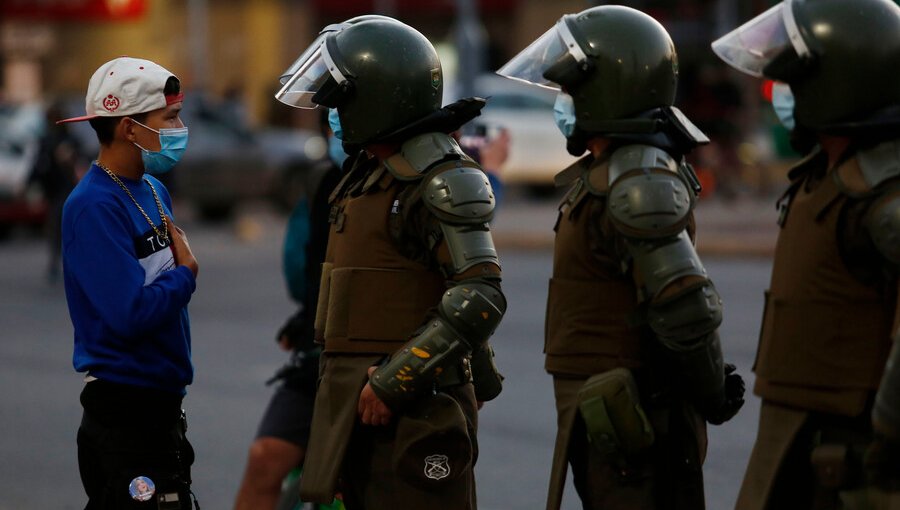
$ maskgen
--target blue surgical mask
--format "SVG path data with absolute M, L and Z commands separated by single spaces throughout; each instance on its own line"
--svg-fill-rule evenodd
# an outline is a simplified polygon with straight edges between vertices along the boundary
M 795 126 L 794 112 L 795 100 L 789 85 L 782 83 L 774 83 L 772 90 L 772 105 L 776 115 L 783 126 L 789 130 L 793 130 Z
M 557 126 L 562 133 L 566 138 L 570 137 L 574 132 L 576 120 L 573 98 L 568 93 L 560 92 L 557 96 L 554 106 L 554 118 Z
M 176 128 L 164 128 L 157 130 L 131 119 L 137 124 L 145 128 L 158 134 L 160 142 L 160 151 L 150 151 L 142 147 L 136 143 L 134 144 L 142 151 L 141 155 L 145 171 L 152 175 L 158 175 L 163 174 L 169 171 L 178 163 L 187 147 L 188 139 L 188 127 Z
M 333 133 L 336 138 L 343 141 L 343 130 L 340 121 L 339 115 L 337 109 L 330 109 L 329 111 L 328 118 L 329 126 Z
M 348 156 L 344 150 L 342 141 L 335 136 L 328 136 L 328 155 L 331 160 L 338 168 L 342 168 L 343 162 Z

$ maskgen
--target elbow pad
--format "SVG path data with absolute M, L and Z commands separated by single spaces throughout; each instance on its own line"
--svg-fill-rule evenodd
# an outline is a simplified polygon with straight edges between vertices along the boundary
M 438 306 L 438 316 L 429 322 L 399 351 L 393 355 L 389 361 L 374 372 L 370 382 L 377 395 L 392 409 L 399 409 L 412 400 L 433 390 L 435 381 L 450 367 L 476 348 L 480 349 L 498 325 L 506 309 L 506 301 L 501 291 L 492 285 L 477 281 L 471 283 L 463 282 L 447 290 Z

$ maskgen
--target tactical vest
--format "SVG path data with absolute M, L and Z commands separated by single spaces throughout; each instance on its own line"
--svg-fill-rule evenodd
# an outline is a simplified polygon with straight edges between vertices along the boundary
M 344 353 L 389 354 L 397 350 L 426 321 L 426 314 L 440 299 L 445 287 L 441 274 L 402 254 L 390 232 L 391 216 L 400 214 L 400 208 L 413 206 L 399 201 L 402 192 L 411 186 L 418 186 L 421 178 L 401 181 L 385 169 L 383 164 L 354 181 L 353 175 L 339 185 L 332 197 L 331 230 L 323 269 L 316 319 L 316 340 L 324 345 L 324 352 Z
M 642 329 L 636 325 L 638 302 L 635 285 L 630 276 L 623 271 L 610 239 L 601 239 L 598 235 L 604 222 L 605 194 L 608 189 L 607 161 L 593 161 L 589 156 L 563 172 L 582 169 L 560 207 L 556 228 L 553 274 L 549 286 L 545 335 L 546 370 L 555 375 L 589 376 L 617 367 L 639 367 L 642 363 Z
M 793 194 L 782 218 L 782 228 L 777 241 L 771 283 L 767 293 L 759 347 L 755 368 L 757 376 L 755 393 L 766 400 L 803 409 L 854 416 L 863 412 L 879 383 L 891 344 L 890 335 L 897 297 L 889 297 L 876 286 L 866 286 L 851 274 L 840 254 L 838 228 L 841 212 L 850 199 L 838 185 L 832 169 L 814 186 L 809 186 L 809 176 L 804 176 L 792 186 Z M 812 157 L 802 164 L 811 164 Z

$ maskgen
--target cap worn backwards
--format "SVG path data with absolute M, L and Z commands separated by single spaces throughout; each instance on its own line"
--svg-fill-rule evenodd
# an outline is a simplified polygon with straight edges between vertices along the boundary
M 104 64 L 98 68 L 90 79 L 85 100 L 86 115 L 62 120 L 56 123 L 85 121 L 98 117 L 119 117 L 139 114 L 159 109 L 183 100 L 183 94 L 164 95 L 165 84 L 174 74 L 161 66 L 149 60 L 127 57 L 119 57 Z

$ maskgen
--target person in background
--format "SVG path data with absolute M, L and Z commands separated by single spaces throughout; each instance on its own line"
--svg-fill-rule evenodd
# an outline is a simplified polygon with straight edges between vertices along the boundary
M 328 142 L 328 158 L 309 170 L 306 180 L 306 195 L 299 200 L 289 218 L 283 251 L 283 267 L 290 296 L 299 305 L 298 309 L 276 333 L 278 346 L 291 353 L 288 363 L 268 382 L 280 381 L 260 422 L 256 437 L 250 448 L 244 476 L 235 504 L 235 510 L 270 510 L 275 508 L 280 496 L 283 480 L 292 470 L 302 465 L 309 437 L 318 376 L 318 366 L 321 347 L 314 343 L 313 325 L 328 237 L 330 208 L 328 199 L 341 177 L 341 169 L 346 158 L 342 145 L 329 126 L 329 110 L 336 116 L 336 110 L 322 109 L 320 123 L 322 135 Z
M 191 471 L 195 453 L 186 437 L 187 421 L 181 405 L 193 375 L 188 304 L 195 289 L 199 267 L 183 231 L 174 223 L 170 196 L 155 176 L 172 170 L 186 148 L 188 132 L 179 116 L 184 98 L 179 80 L 171 72 L 149 60 L 121 57 L 101 65 L 90 79 L 86 96 L 86 115 L 59 122 L 89 121 L 100 142 L 100 154 L 64 203 L 62 226 L 62 253 L 66 296 L 74 332 L 74 370 L 86 373 L 80 399 L 85 412 L 77 436 L 79 470 L 88 499 L 86 510 L 113 510 L 144 508 L 130 490 L 135 479 L 144 476 L 156 490 L 149 503 L 154 507 L 191 510 Z
M 59 278 L 61 267 L 61 256 L 62 240 L 61 231 L 62 211 L 64 202 L 83 174 L 87 165 L 79 142 L 66 124 L 56 124 L 57 120 L 64 117 L 60 105 L 54 103 L 46 110 L 47 128 L 40 140 L 39 150 L 31 176 L 40 186 L 47 204 L 47 222 L 46 227 L 48 240 L 49 256 L 47 271 L 48 282 L 55 283 Z
M 790 185 L 778 203 L 781 212 L 770 286 L 765 296 L 754 391 L 762 400 L 758 434 L 737 501 L 737 509 L 896 509 L 900 500 L 900 349 L 898 345 L 898 275 L 900 271 L 900 73 L 893 71 L 900 68 L 900 7 L 890 0 L 788 0 L 779 3 L 713 43 L 712 48 L 722 60 L 746 74 L 773 80 L 772 103 L 776 114 L 791 134 L 793 147 L 806 157 L 789 171 Z
M 572 468 L 574 484 L 585 510 L 648 509 L 698 510 L 705 507 L 702 467 L 707 445 L 706 423 L 720 424 L 732 418 L 743 405 L 743 380 L 725 363 L 717 330 L 722 320 L 722 302 L 694 247 L 693 209 L 700 189 L 685 155 L 708 139 L 673 105 L 677 86 L 677 55 L 669 34 L 654 18 L 625 6 L 600 6 L 560 18 L 557 24 L 501 68 L 497 74 L 528 83 L 560 90 L 553 115 L 572 155 L 585 156 L 556 176 L 556 184 L 570 186 L 558 214 L 546 320 L 545 367 L 552 375 L 558 415 L 558 431 L 546 509 L 559 510 L 568 466 Z

